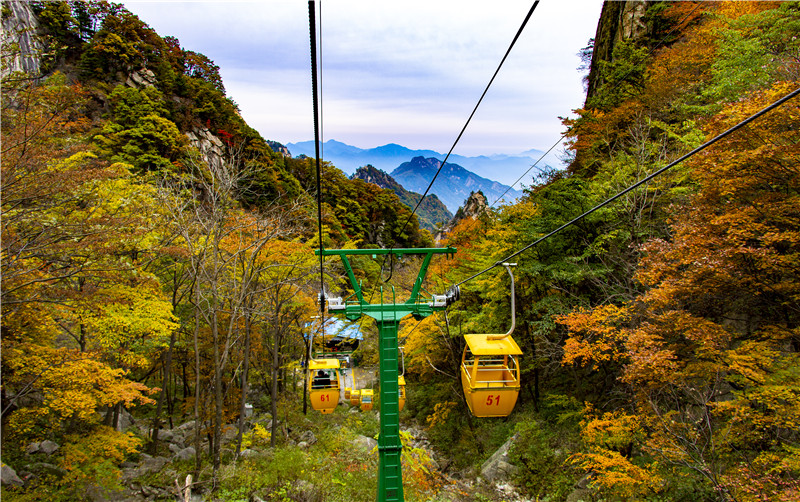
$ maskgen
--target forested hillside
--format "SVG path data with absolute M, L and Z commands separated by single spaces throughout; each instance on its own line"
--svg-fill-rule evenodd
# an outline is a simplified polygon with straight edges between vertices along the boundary
M 519 435 L 511 452 L 519 469 L 517 480 L 530 496 L 563 501 L 578 480 L 584 500 L 795 500 L 800 496 L 798 434 L 800 415 L 798 265 L 800 246 L 799 101 L 795 98 L 642 186 L 517 256 L 517 339 L 524 351 L 522 403 L 512 417 Z M 605 51 L 591 59 L 590 92 L 577 119 L 564 121 L 574 158 L 566 172 L 553 172 L 530 188 L 521 204 L 500 208 L 489 220 L 467 220 L 450 234 L 449 244 L 458 248 L 460 257 L 441 270 L 450 281 L 460 281 L 533 242 L 796 89 L 800 75 L 800 5 L 794 2 L 609 2 L 598 29 Z M 425 398 L 412 400 L 417 417 L 436 416 L 431 434 L 453 451 L 483 452 L 459 397 L 433 368 L 455 375 L 455 359 L 441 340 L 441 326 L 432 321 L 428 329 L 417 328 L 409 337 L 411 368 L 427 383 Z M 507 278 L 501 268 L 467 283 L 449 315 L 450 334 L 505 331 L 508 321 Z
M 498 263 L 800 87 L 800 5 L 796 2 L 607 2 L 596 35 L 583 51 L 590 70 L 586 104 L 564 123 L 572 159 L 568 168 L 535 178 L 520 201 L 460 220 L 441 244 L 456 247 L 456 255 L 432 260 L 425 289 L 438 293 L 463 280 L 459 301 L 423 320 L 404 318 L 400 332 L 408 396 L 401 414 L 406 500 L 579 500 L 794 501 L 800 494 L 800 97 L 789 100 L 646 183 L 515 256 L 516 340 L 521 348 L 522 386 L 515 409 L 507 418 L 475 418 L 467 407 L 458 378 L 465 333 L 504 333 L 510 325 L 510 278 Z M 153 29 L 119 5 L 94 2 L 3 2 L 2 96 L 2 498 L 10 500 L 189 500 L 287 500 L 375 500 L 377 414 L 341 405 L 329 416 L 307 409 L 301 371 L 320 287 L 314 161 L 285 157 L 242 120 L 212 61 Z M 329 248 L 426 247 L 433 242 L 396 195 L 324 165 L 322 185 L 324 244 Z M 411 289 L 419 264 L 410 258 L 388 265 L 367 255 L 353 260 L 354 276 L 371 292 L 391 277 L 401 295 Z M 352 361 L 365 376 L 378 364 L 374 322 L 357 324 L 365 337 Z M 332 260 L 325 265 L 329 292 L 350 294 L 342 267 Z M 503 469 L 490 474 L 483 464 L 504 442 L 508 448 Z M 18 30 L 40 41 L 30 45 Z
M 416 209 L 416 213 L 422 226 L 432 232 L 436 232 L 443 224 L 448 222 L 453 216 L 435 194 L 427 195 L 421 203 L 422 195 L 418 193 L 409 191 L 388 174 L 369 165 L 358 168 L 351 177 L 360 179 L 377 185 L 382 188 L 392 190 L 405 205 L 412 209 Z

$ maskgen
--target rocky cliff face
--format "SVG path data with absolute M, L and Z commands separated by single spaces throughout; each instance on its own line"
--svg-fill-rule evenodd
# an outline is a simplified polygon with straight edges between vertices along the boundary
M 593 96 L 598 87 L 602 85 L 599 68 L 601 61 L 612 61 L 613 50 L 616 44 L 623 40 L 639 38 L 647 34 L 648 28 L 644 20 L 647 8 L 655 2 L 646 0 L 628 0 L 626 1 L 606 1 L 603 6 L 594 41 L 594 47 L 588 80 L 587 101 Z
M 467 218 L 476 219 L 489 210 L 489 205 L 486 196 L 480 191 L 477 192 L 472 192 L 465 202 L 463 207 L 459 208 L 455 216 L 445 225 L 441 229 L 434 237 L 435 242 L 437 246 L 458 223 Z
M 36 35 L 39 25 L 29 3 L 18 0 L 3 1 L 2 8 L 2 66 L 0 70 L 0 75 L 4 77 L 14 72 L 21 71 L 33 76 L 39 76 L 41 65 L 40 56 L 43 48 L 41 42 Z

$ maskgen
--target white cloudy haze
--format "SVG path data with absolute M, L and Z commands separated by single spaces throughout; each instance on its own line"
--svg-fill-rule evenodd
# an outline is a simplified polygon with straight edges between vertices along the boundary
M 431 0 L 423 1 L 317 0 L 321 8 L 321 58 L 323 140 L 334 139 L 365 149 L 396 142 L 413 149 L 449 150 L 509 46 L 533 1 L 524 0 Z M 239 105 L 244 119 L 267 139 L 287 143 L 313 139 L 308 14 L 308 3 L 303 0 L 277 0 L 242 2 L 126 0 L 122 3 L 162 36 L 177 36 L 183 48 L 205 54 L 219 66 L 227 94 Z M 602 4 L 602 0 L 542 0 L 454 152 L 463 155 L 516 154 L 532 148 L 546 150 L 564 133 L 559 118 L 582 106 L 584 95 L 577 53 L 594 35 Z

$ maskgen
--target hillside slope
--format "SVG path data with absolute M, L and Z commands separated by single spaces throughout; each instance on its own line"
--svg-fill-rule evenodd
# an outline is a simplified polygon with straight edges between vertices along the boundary
M 351 178 L 358 178 L 383 188 L 392 190 L 406 206 L 413 210 L 419 204 L 416 214 L 419 218 L 422 227 L 434 232 L 452 218 L 452 214 L 435 194 L 426 196 L 420 205 L 421 194 L 407 190 L 391 176 L 385 172 L 377 169 L 370 165 L 358 168 Z

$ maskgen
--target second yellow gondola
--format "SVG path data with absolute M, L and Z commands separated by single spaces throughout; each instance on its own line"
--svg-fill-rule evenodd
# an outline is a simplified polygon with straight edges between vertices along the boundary
M 359 406 L 361 401 L 360 402 L 361 396 L 361 390 L 357 389 L 352 389 L 350 393 L 350 404 L 353 406 Z
M 363 411 L 367 411 L 372 410 L 373 406 L 373 389 L 362 389 L 360 395 L 360 409 Z
M 405 385 L 406 385 L 404 376 L 398 376 L 399 394 L 399 411 L 402 411 L 404 408 L 406 400 L 406 396 Z
M 337 359 L 318 359 L 309 361 L 309 386 L 310 390 L 309 395 L 312 408 L 319 411 L 324 414 L 331 414 L 338 404 L 340 396 L 339 379 L 338 370 L 341 362 Z

